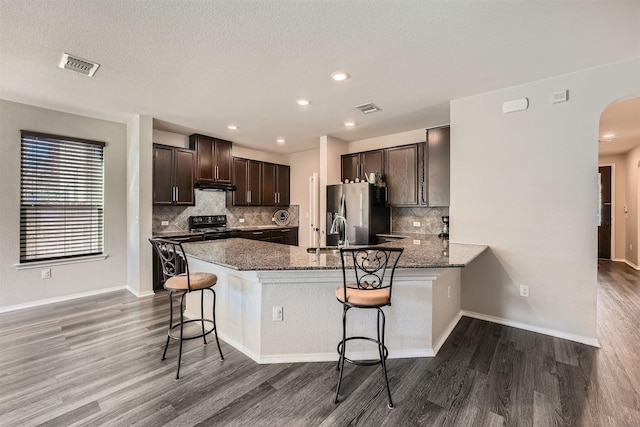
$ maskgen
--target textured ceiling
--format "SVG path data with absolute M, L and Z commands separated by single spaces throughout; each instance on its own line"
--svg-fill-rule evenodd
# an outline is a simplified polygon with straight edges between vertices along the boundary
M 144 1 L 0 0 L 0 98 L 122 122 L 138 114 L 153 116 L 164 130 L 196 131 L 231 140 L 243 146 L 274 152 L 293 152 L 317 147 L 319 136 L 328 135 L 350 141 L 448 123 L 450 100 L 640 56 L 640 1 L 526 1 L 313 1 Z M 102 64 L 92 79 L 56 67 L 63 51 Z M 353 107 L 372 101 L 383 111 L 365 116 Z M 332 82 L 328 76 L 335 70 L 347 70 L 353 78 L 343 83 Z M 297 107 L 295 99 L 309 97 L 313 103 L 305 108 Z M 351 118 L 357 127 L 347 130 L 342 123 Z M 285 137 L 288 143 L 279 147 L 274 140 Z M 241 127 L 231 132 L 226 127 L 231 122 Z

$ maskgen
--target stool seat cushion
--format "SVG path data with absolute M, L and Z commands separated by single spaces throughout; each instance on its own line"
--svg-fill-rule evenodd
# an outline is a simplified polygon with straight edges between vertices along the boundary
M 375 289 L 359 289 L 355 283 L 351 285 L 347 285 L 347 301 L 348 303 L 360 306 L 369 306 L 374 307 L 389 304 L 390 296 L 389 288 Z M 339 301 L 344 302 L 344 288 L 341 286 L 336 289 L 336 296 Z
M 217 282 L 217 276 L 211 273 L 197 272 L 193 272 L 189 275 L 191 290 L 198 290 L 208 288 L 216 284 Z M 170 278 L 164 283 L 164 288 L 168 290 L 189 290 L 187 275 L 184 273 Z

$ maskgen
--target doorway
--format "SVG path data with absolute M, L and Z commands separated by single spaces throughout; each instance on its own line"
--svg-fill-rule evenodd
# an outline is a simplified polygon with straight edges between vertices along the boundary
M 612 195 L 612 166 L 599 166 L 599 190 L 598 239 L 598 258 L 611 260 L 611 241 Z

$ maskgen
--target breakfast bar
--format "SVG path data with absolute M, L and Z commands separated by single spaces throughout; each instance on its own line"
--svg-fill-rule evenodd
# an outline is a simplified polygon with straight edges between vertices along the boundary
M 336 345 L 341 336 L 341 305 L 335 300 L 335 289 L 343 284 L 340 256 L 336 251 L 312 249 L 259 241 L 235 238 L 223 240 L 188 243 L 184 244 L 191 271 L 211 272 L 218 276 L 216 310 L 217 322 L 220 338 L 259 363 L 281 363 L 337 360 Z M 394 278 L 392 306 L 385 308 L 387 320 L 387 345 L 390 358 L 434 356 L 460 318 L 460 270 L 484 251 L 487 246 L 451 243 L 434 235 L 414 235 L 377 246 L 404 247 Z M 347 326 L 355 334 L 371 334 L 369 313 L 357 313 Z M 354 347 L 355 357 L 366 358 L 377 356 L 377 348 L 364 346 L 360 348 Z M 187 299 L 186 316 L 199 317 L 199 299 Z M 210 312 L 211 300 L 205 300 L 205 314 Z

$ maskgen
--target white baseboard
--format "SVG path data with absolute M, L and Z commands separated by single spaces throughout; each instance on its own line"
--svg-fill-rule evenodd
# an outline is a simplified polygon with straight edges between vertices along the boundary
M 432 356 L 435 356 L 440 349 L 455 327 L 461 318 L 462 316 L 462 312 L 459 312 L 453 319 L 441 335 L 434 343 L 432 351 L 433 352 Z
M 80 293 L 59 297 L 41 300 L 20 304 L 10 306 L 0 307 L 0 313 L 8 312 L 41 306 L 86 297 L 98 295 L 126 289 L 125 287 L 115 287 Z
M 636 265 L 630 261 L 625 259 L 612 259 L 612 261 L 617 262 L 622 262 L 635 269 L 636 270 L 640 270 L 640 266 Z
M 587 337 L 535 326 L 505 319 L 470 311 L 462 310 L 461 315 L 503 325 L 517 328 L 543 334 L 584 344 L 595 347 L 600 348 L 600 344 L 597 338 Z
M 153 290 L 149 291 L 147 291 L 139 292 L 128 286 L 125 288 L 131 293 L 138 298 L 141 298 L 155 295 L 155 293 Z

